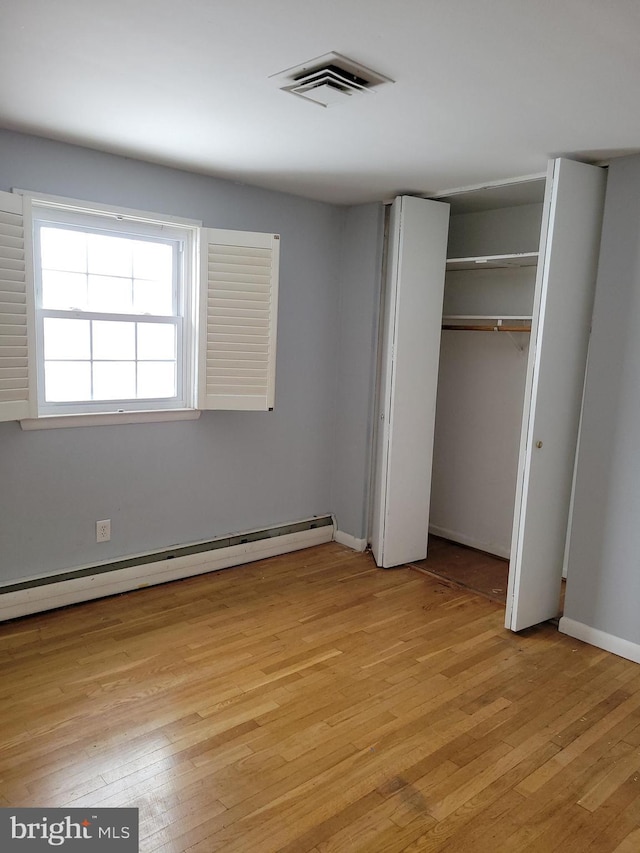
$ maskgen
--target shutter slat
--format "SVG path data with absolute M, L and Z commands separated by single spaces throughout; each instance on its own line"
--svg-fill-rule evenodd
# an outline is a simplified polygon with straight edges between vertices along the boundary
M 257 379 L 264 379 L 267 374 L 266 368 L 229 368 L 210 366 L 209 371 L 209 377 L 242 376 L 253 377 Z
M 269 350 L 268 344 L 249 344 L 244 342 L 240 343 L 221 341 L 213 341 L 216 347 L 217 353 L 247 353 L 268 354 Z
M 2 272 L 0 269 L 0 294 L 15 293 L 25 293 L 25 283 L 24 279 L 11 281 L 2 278 Z
M 11 388 L 28 389 L 29 383 L 26 370 L 23 375 L 13 376 L 5 376 L 3 370 L 0 370 L 0 388 L 6 391 Z
M 216 362 L 221 360 L 228 361 L 232 360 L 237 362 L 247 360 L 262 364 L 266 364 L 268 361 L 268 352 L 263 353 L 257 352 L 229 351 L 217 349 L 214 357 L 206 359 L 208 363 Z
M 9 334 L 13 335 L 17 334 L 21 334 L 23 330 L 20 327 L 26 326 L 26 315 L 4 313 L 0 313 L 0 335 L 5 334 Z
M 221 388 L 226 388 L 226 390 L 220 393 L 229 393 L 228 389 L 233 384 L 245 388 L 250 387 L 255 389 L 263 385 L 263 378 L 259 377 L 243 376 L 237 375 L 225 377 L 211 377 L 207 384 L 208 389 Z
M 221 275 L 225 273 L 248 275 L 261 275 L 268 279 L 270 276 L 270 263 L 269 259 L 258 259 L 246 257 L 239 257 L 232 259 L 223 258 L 210 254 L 208 264 L 210 272 L 214 272 Z
M 18 224 L 23 218 L 13 214 L 5 214 L 0 210 L 0 232 L 7 237 L 24 241 L 24 234 L 22 225 Z
M 231 302 L 231 300 L 227 299 L 221 302 L 216 299 L 211 299 L 208 305 L 208 309 L 207 313 L 209 317 L 215 318 L 217 310 L 222 304 L 226 308 L 237 308 L 242 309 L 243 304 L 247 305 L 251 308 L 260 308 L 261 306 L 259 302 Z
M 219 314 L 214 303 L 208 306 L 209 310 L 209 315 L 213 318 L 212 323 L 222 326 L 237 325 L 267 329 L 270 328 L 270 318 L 269 314 L 256 317 L 250 315 L 248 316 L 240 309 L 230 309 L 224 314 Z
M 236 308 L 240 310 L 268 310 L 270 305 L 270 300 L 268 292 L 263 294 L 255 292 L 230 292 L 221 290 L 213 293 L 209 298 L 207 304 L 216 310 L 224 308 L 229 309 Z
M 243 292 L 259 294 L 267 294 L 271 292 L 270 282 L 261 276 L 259 281 L 254 281 L 247 277 L 242 277 L 238 276 L 235 280 L 228 277 L 215 277 L 216 287 L 216 292 L 222 293 L 227 290 L 232 297 L 234 293 Z
M 0 404 L 0 414 L 5 406 L 9 407 L 12 404 L 22 404 L 19 406 L 12 406 L 12 410 L 16 411 L 24 409 L 25 414 L 17 414 L 12 417 L 3 417 L 2 420 L 17 420 L 27 416 L 28 412 L 28 408 L 26 404 L 28 401 L 29 393 L 27 389 L 23 390 L 17 389 L 12 389 L 8 390 L 0 390 Z
M 0 359 L 6 357 L 10 358 L 17 357 L 28 357 L 28 347 L 26 341 L 26 336 L 2 336 L 0 339 Z
M 3 379 L 13 379 L 22 378 L 27 376 L 27 370 L 26 366 L 22 367 L 13 367 L 3 366 L 0 370 L 0 381 Z
M 244 270 L 239 269 L 231 270 L 219 270 L 213 269 L 210 264 L 208 272 L 209 278 L 214 278 L 222 284 L 227 283 L 229 289 L 233 290 L 239 287 L 246 288 L 260 288 L 269 289 L 270 275 L 263 271 L 252 268 Z
M 210 243 L 208 250 L 209 257 L 221 257 L 231 259 L 235 257 L 242 259 L 246 258 L 267 259 L 271 264 L 271 248 L 216 244 Z
M 216 313 L 218 318 L 223 317 L 235 317 L 240 318 L 244 322 L 249 319 L 258 319 L 268 323 L 269 319 L 269 312 L 268 308 L 255 309 L 242 307 L 243 308 L 231 308 L 223 306 L 217 308 Z
M 268 329 L 254 329 L 250 328 L 246 329 L 240 326 L 228 326 L 226 327 L 212 327 L 207 332 L 207 342 L 209 346 L 214 346 L 225 341 L 234 341 L 239 343 L 256 344 L 269 343 L 269 338 Z
M 243 360 L 238 361 L 228 358 L 216 358 L 212 359 L 207 359 L 207 366 L 211 368 L 223 368 L 231 371 L 238 370 L 240 371 L 250 369 L 261 370 L 268 366 L 266 360 L 259 361 Z
M 24 259 L 25 254 L 24 249 L 24 241 L 22 237 L 16 237 L 5 234 L 0 230 L 0 247 L 2 247 L 2 257 L 9 259 Z
M 0 263 L 2 273 L 9 270 L 16 271 L 20 271 L 24 272 L 24 257 L 21 258 L 17 257 L 9 257 L 5 256 Z M 5 278 L 10 278 L 7 276 L 2 276 Z
M 0 261 L 0 288 L 2 288 L 5 283 L 9 284 L 12 282 L 20 282 L 24 284 L 25 280 L 24 262 L 21 269 L 5 269 L 2 261 Z
M 215 290 L 218 292 L 229 291 L 230 295 L 236 292 L 270 293 L 270 284 L 270 280 L 268 276 L 252 276 L 248 275 L 231 277 L 223 276 L 216 276 L 215 273 L 210 273 L 210 279 L 214 281 L 216 285 Z
M 264 395 L 264 388 L 263 384 L 251 386 L 243 386 L 240 382 L 228 385 L 211 385 L 207 384 L 207 391 L 209 394 L 234 396 L 238 395 L 243 396 L 249 395 L 262 398 Z
M 26 304 L 18 302 L 3 302 L 5 294 L 0 294 L 0 313 L 5 314 L 12 314 L 26 316 Z
M 26 295 L 23 282 L 22 287 L 22 292 L 13 290 L 0 291 L 0 312 L 2 309 L 2 305 L 7 304 L 26 304 Z
M 247 322 L 243 322 L 243 319 L 239 317 L 227 317 L 223 318 L 216 318 L 217 322 L 209 324 L 208 333 L 248 335 L 254 336 L 257 335 L 264 335 L 268 336 L 270 327 L 268 322 L 254 318 L 248 318 Z
M 27 368 L 28 364 L 28 360 L 25 355 L 25 357 L 7 357 L 2 359 L 3 369 L 8 369 L 14 367 Z

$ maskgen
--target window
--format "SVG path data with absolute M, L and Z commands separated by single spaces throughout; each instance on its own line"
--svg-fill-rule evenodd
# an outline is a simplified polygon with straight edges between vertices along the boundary
M 188 356 L 193 332 L 191 273 L 195 229 L 80 214 L 33 204 L 36 335 L 39 398 L 37 407 L 42 414 L 173 408 L 185 408 L 192 405 Z
M 0 420 L 146 411 L 213 409 L 270 409 L 274 405 L 279 235 L 203 228 L 196 222 L 32 194 L 0 193 Z

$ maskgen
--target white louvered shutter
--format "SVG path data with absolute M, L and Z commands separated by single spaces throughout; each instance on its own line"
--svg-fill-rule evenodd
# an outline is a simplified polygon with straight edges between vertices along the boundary
M 17 420 L 30 416 L 29 391 L 27 288 L 23 202 L 22 196 L 0 191 L 0 421 Z
M 205 410 L 215 409 L 236 410 L 267 410 L 273 408 L 274 401 L 279 252 L 279 235 L 211 229 L 202 229 L 202 282 L 199 339 L 198 408 Z

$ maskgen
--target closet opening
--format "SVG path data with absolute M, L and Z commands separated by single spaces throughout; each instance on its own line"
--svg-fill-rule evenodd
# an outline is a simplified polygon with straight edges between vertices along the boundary
M 505 604 L 506 598 L 524 405 L 545 186 L 544 178 L 452 194 L 439 199 L 450 204 L 450 213 L 435 423 L 428 556 L 416 567 Z
M 380 362 L 370 543 L 378 567 L 390 568 L 427 557 L 427 533 L 510 561 L 504 626 L 516 632 L 557 616 L 562 570 L 566 562 L 571 500 L 607 172 L 598 167 L 560 158 L 549 162 L 546 177 L 532 176 L 503 184 L 443 193 L 430 200 L 401 195 L 391 203 L 381 327 Z

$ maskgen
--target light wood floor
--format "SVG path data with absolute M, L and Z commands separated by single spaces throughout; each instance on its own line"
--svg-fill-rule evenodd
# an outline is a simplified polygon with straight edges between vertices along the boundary
M 548 624 L 515 636 L 502 628 L 503 607 L 407 568 L 377 571 L 370 558 L 331 543 L 285 557 L 31 617 L 0 626 L 0 806 L 136 806 L 140 808 L 141 851 L 212 853 L 326 853 L 420 851 L 490 853 L 537 851 L 637 853 L 640 848 L 640 667 L 561 635 Z

